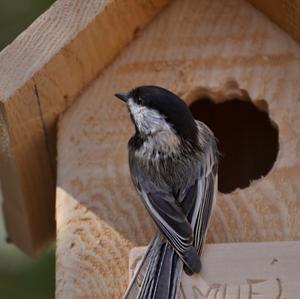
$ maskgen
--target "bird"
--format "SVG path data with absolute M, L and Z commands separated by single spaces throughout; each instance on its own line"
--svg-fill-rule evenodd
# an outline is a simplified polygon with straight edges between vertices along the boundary
M 214 205 L 217 186 L 218 156 L 217 140 L 211 130 L 203 123 L 194 119 L 193 115 L 186 103 L 177 95 L 162 87 L 151 85 L 143 85 L 126 92 L 116 93 L 115 96 L 126 103 L 135 131 L 128 143 L 128 157 L 130 174 L 134 185 L 144 205 L 157 227 L 156 231 L 140 264 L 137 268 L 124 295 L 123 299 L 173 299 L 178 298 L 181 275 L 184 270 L 189 275 L 201 272 L 201 263 L 200 259 Z

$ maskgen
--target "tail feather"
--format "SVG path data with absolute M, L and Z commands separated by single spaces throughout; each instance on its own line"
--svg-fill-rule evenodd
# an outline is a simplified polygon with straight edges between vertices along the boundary
M 174 299 L 177 297 L 180 280 L 183 264 L 179 257 L 168 243 L 160 236 L 156 235 L 151 242 L 145 255 L 139 267 L 135 273 L 124 297 L 124 299 Z
M 157 233 L 151 241 L 148 246 L 148 248 L 146 252 L 143 257 L 142 261 L 138 264 L 137 269 L 135 269 L 133 276 L 128 287 L 124 296 L 123 295 L 123 299 L 136 299 L 140 291 L 142 284 L 147 273 L 147 270 L 149 266 L 150 262 L 154 262 L 151 259 L 155 252 L 155 248 L 156 250 L 159 241 Z
M 163 243 L 162 248 L 161 261 L 159 265 L 159 270 L 158 274 L 155 278 L 155 287 L 154 294 L 153 298 L 176 298 L 178 287 L 180 280 L 182 266 L 183 264 L 179 257 L 171 247 L 171 246 L 166 243 Z M 151 296 L 147 298 L 152 298 Z

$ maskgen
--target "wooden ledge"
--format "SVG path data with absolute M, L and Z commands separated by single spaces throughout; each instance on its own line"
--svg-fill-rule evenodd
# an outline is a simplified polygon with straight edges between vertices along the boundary
M 246 299 L 250 298 L 255 299 L 273 299 L 277 298 L 292 299 L 298 299 L 300 291 L 300 241 L 292 242 L 243 243 L 213 244 L 206 245 L 202 259 L 202 264 L 203 268 L 200 274 L 189 276 L 183 273 L 181 282 L 179 299 L 193 298 L 194 299 Z M 129 264 L 129 274 L 131 275 L 145 252 L 146 247 L 138 247 L 132 249 L 130 253 Z

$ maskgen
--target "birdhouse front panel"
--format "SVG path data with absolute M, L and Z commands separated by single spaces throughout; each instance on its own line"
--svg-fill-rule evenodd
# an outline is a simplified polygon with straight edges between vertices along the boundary
M 195 117 L 207 123 L 218 137 L 221 154 L 220 161 L 219 190 L 216 205 L 208 235 L 208 242 L 235 242 L 296 240 L 300 238 L 300 184 L 300 46 L 267 18 L 245 1 L 190 1 L 175 1 L 142 32 L 137 37 L 121 54 L 76 101 L 60 120 L 58 138 L 58 170 L 56 211 L 57 223 L 57 298 L 85 298 L 89 297 L 110 298 L 121 298 L 128 281 L 128 252 L 134 246 L 147 244 L 154 231 L 154 225 L 141 203 L 133 187 L 129 173 L 127 143 L 134 130 L 129 118 L 127 108 L 112 95 L 119 91 L 126 91 L 140 85 L 160 85 L 183 97 L 191 108 Z

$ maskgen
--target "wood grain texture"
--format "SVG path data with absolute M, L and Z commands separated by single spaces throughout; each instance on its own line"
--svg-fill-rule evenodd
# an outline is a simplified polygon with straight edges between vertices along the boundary
M 300 0 L 277 0 L 273 1 L 263 0 L 247 0 L 269 17 L 273 21 L 279 25 L 279 26 L 285 30 L 296 40 L 300 42 Z
M 57 298 L 119 298 L 124 291 L 127 281 L 127 255 L 131 247 L 148 243 L 153 231 L 153 224 L 140 202 L 130 181 L 127 159 L 127 142 L 134 130 L 125 106 L 112 95 L 116 92 L 128 90 L 135 86 L 143 84 L 155 84 L 163 86 L 181 95 L 186 95 L 197 86 L 205 86 L 217 92 L 224 89 L 223 85 L 230 77 L 238 81 L 240 87 L 247 90 L 254 101 L 264 99 L 268 104 L 270 117 L 278 125 L 280 148 L 276 162 L 266 177 L 252 182 L 250 187 L 227 194 L 218 194 L 217 203 L 208 236 L 209 242 L 243 242 L 277 240 L 296 240 L 300 238 L 300 185 L 300 144 L 299 140 L 300 126 L 300 46 L 246 1 L 232 0 L 225 2 L 218 0 L 174 1 L 133 43 L 131 43 L 122 53 L 78 99 L 63 116 L 59 125 L 58 147 L 57 218 Z M 100 270 L 108 267 L 111 272 Z M 227 85 L 225 92 L 230 90 Z
M 110 63 L 126 44 L 167 4 L 168 0 L 143 1 L 139 0 L 122 1 L 118 0 L 57 0 L 47 12 L 40 17 L 10 45 L 0 53 L 0 91 L 1 129 L 7 133 L 1 137 L 1 159 L 0 172 L 4 196 L 4 210 L 7 228 L 10 239 L 27 253 L 34 254 L 52 238 L 55 230 L 54 215 L 56 160 L 56 123 L 58 116 L 106 65 Z
M 179 299 L 266 299 L 295 299 L 299 298 L 300 286 L 300 242 L 291 242 L 242 243 L 216 244 L 212 244 L 206 245 L 203 253 L 202 264 L 203 268 L 201 274 L 188 276 L 183 272 L 181 281 Z M 129 263 L 129 274 L 131 276 L 146 250 L 145 246 L 131 249 Z

